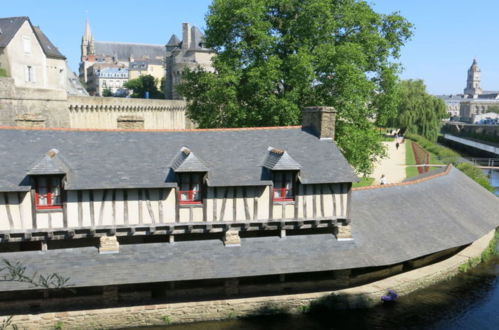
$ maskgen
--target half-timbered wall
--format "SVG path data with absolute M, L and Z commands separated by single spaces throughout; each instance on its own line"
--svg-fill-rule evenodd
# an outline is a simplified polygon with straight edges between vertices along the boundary
M 107 190 L 68 191 L 66 204 L 67 212 L 67 223 L 69 227 L 88 227 L 111 226 L 142 225 L 169 223 L 175 222 L 175 197 L 172 189 L 111 189 Z
M 295 201 L 277 202 L 272 201 L 271 186 L 249 187 L 208 187 L 202 205 L 178 205 L 176 190 L 171 188 L 159 189 L 120 189 L 98 190 L 67 191 L 63 210 L 37 210 L 34 222 L 32 218 L 33 207 L 30 193 L 18 192 L 0 193 L 0 230 L 46 229 L 113 226 L 129 226 L 197 222 L 264 222 L 270 220 L 296 219 L 313 220 L 347 218 L 348 193 L 351 184 L 323 184 L 319 185 L 298 185 Z
M 30 194 L 25 192 L 0 192 L 0 230 L 15 230 L 31 229 L 33 222 Z

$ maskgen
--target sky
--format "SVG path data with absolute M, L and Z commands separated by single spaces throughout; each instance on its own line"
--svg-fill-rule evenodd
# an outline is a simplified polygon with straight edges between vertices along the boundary
M 499 1 L 495 0 L 370 0 L 366 1 L 378 12 L 386 14 L 398 11 L 414 25 L 414 35 L 403 48 L 400 61 L 404 69 L 401 75 L 401 79 L 424 79 L 429 93 L 435 94 L 452 94 L 461 93 L 466 83 L 466 76 L 473 59 L 477 59 L 482 72 L 482 89 L 487 90 L 499 90 L 499 43 L 496 38 L 499 34 Z M 33 25 L 39 26 L 49 38 L 68 59 L 71 68 L 77 72 L 80 56 L 80 46 L 86 19 L 89 19 L 95 40 L 159 44 L 164 45 L 173 33 L 181 38 L 181 23 L 188 22 L 204 29 L 205 19 L 211 0 L 150 0 L 142 2 L 126 0 L 116 1 L 19 0 L 15 1 L 2 0 L 0 17 L 29 16 Z

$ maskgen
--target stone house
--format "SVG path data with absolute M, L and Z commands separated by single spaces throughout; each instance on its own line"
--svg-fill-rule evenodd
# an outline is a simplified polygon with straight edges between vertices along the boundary
M 40 28 L 33 26 L 28 17 L 0 18 L 0 66 L 6 69 L 9 76 L 14 79 L 16 86 L 33 88 L 56 89 L 66 89 L 66 81 L 68 76 L 65 56 L 60 53 L 58 49 L 54 46 Z

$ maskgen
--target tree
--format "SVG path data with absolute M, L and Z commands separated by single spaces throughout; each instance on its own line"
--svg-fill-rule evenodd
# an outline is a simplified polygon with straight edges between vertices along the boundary
M 405 80 L 400 82 L 399 89 L 399 96 L 398 115 L 393 125 L 411 133 L 419 134 L 432 141 L 436 141 L 439 132 L 442 124 L 442 119 L 448 117 L 447 108 L 444 101 L 426 93 L 426 86 L 422 80 Z
M 130 90 L 133 90 L 133 93 L 131 95 L 132 98 L 146 98 L 146 92 L 150 93 L 149 94 L 149 98 L 156 99 L 164 98 L 164 94 L 158 90 L 157 85 L 157 80 L 151 75 L 144 75 L 134 79 L 130 80 L 124 84 L 124 87 Z
M 102 96 L 105 97 L 112 97 L 113 95 L 112 91 L 108 88 L 107 88 L 103 89 L 103 91 Z
M 216 55 L 213 59 L 214 73 L 204 71 L 200 68 L 193 70 L 185 69 L 183 82 L 177 89 L 189 102 L 187 115 L 201 127 L 228 127 L 294 125 L 300 124 L 301 110 L 304 106 L 325 105 L 333 106 L 338 110 L 337 131 L 337 142 L 347 158 L 360 172 L 367 173 L 372 169 L 372 160 L 384 152 L 378 136 L 373 133 L 373 120 L 380 112 L 385 117 L 394 110 L 391 99 L 398 69 L 392 59 L 398 58 L 401 46 L 410 37 L 412 25 L 397 13 L 386 15 L 376 13 L 364 0 L 214 0 L 207 15 L 206 46 L 215 49 Z
M 487 112 L 498 113 L 499 115 L 499 106 L 497 105 L 491 105 L 493 106 L 489 106 L 486 111 Z
M 63 276 L 57 273 L 53 273 L 45 275 L 36 273 L 29 273 L 25 270 L 28 268 L 18 261 L 12 262 L 6 259 L 3 259 L 0 264 L 0 282 L 12 282 L 25 283 L 31 285 L 32 287 L 44 289 L 63 289 L 69 286 L 69 278 Z M 0 324 L 0 330 L 8 329 L 10 326 L 13 330 L 18 329 L 17 325 L 13 324 L 13 316 L 5 317 Z

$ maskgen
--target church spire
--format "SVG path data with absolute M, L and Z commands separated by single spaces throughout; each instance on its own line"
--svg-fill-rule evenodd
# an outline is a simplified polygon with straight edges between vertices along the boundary
M 89 55 L 95 55 L 95 51 L 94 42 L 91 30 L 90 24 L 88 19 L 87 17 L 86 21 L 84 34 L 82 38 L 81 51 L 81 55 L 82 61 Z

